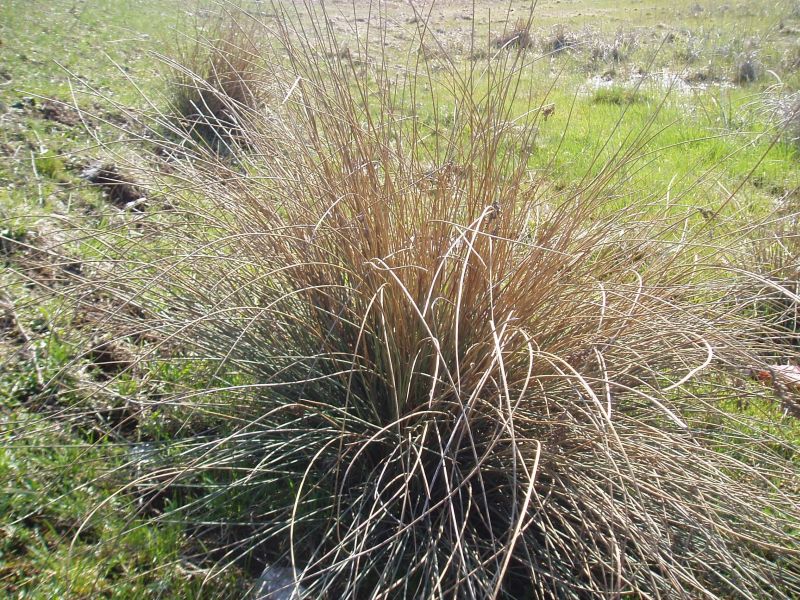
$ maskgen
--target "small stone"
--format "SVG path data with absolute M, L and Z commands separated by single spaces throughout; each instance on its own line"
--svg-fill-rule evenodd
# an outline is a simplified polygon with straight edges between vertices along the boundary
M 292 568 L 272 565 L 268 565 L 264 570 L 259 578 L 256 582 L 253 591 L 253 600 L 296 600 L 304 595 L 304 591 L 296 581 Z

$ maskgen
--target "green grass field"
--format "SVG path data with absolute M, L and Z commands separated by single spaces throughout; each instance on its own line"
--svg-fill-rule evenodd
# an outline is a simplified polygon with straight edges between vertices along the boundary
M 135 361 L 120 347 L 110 360 L 90 350 L 98 344 L 100 317 L 70 308 L 69 295 L 87 293 L 93 267 L 103 261 L 105 241 L 125 237 L 133 257 L 138 243 L 155 243 L 150 231 L 134 228 L 136 213 L 118 206 L 100 186 L 89 184 L 80 174 L 96 160 L 121 164 L 136 180 L 138 156 L 150 149 L 152 134 L 136 116 L 170 110 L 169 70 L 162 61 L 195 37 L 219 5 L 168 0 L 7 0 L 0 5 L 0 303 L 0 598 L 240 598 L 260 568 L 244 559 L 220 575 L 214 572 L 213 549 L 225 542 L 213 527 L 189 527 L 177 517 L 172 525 L 153 524 L 144 505 L 137 508 L 130 453 L 157 445 L 187 426 L 203 433 L 213 412 L 188 416 L 181 409 L 136 411 L 146 400 L 193 388 L 203 367 L 189 362 Z M 800 89 L 800 6 L 797 2 L 654 0 L 557 0 L 538 3 L 529 28 L 533 48 L 522 57 L 509 128 L 537 119 L 528 166 L 556 196 L 579 186 L 624 148 L 633 148 L 639 160 L 614 176 L 613 194 L 620 205 L 643 200 L 658 206 L 666 202 L 689 221 L 718 220 L 722 239 L 731 223 L 744 227 L 787 206 L 797 206 L 800 177 L 798 116 L 786 123 L 785 110 Z M 529 2 L 442 2 L 415 15 L 407 3 L 388 3 L 380 20 L 366 2 L 328 2 L 333 27 L 353 49 L 368 29 L 385 33 L 386 61 L 397 70 L 414 63 L 420 52 L 431 55 L 426 68 L 489 66 L 495 53 L 514 51 L 497 47 L 496 40 L 529 18 Z M 448 115 L 448 90 L 424 85 L 414 107 L 433 145 L 441 134 L 435 125 Z M 725 409 L 762 417 L 775 437 L 800 445 L 800 425 L 773 406 L 732 406 Z M 438 42 L 420 50 L 413 37 L 422 19 Z M 191 499 L 191 491 L 157 501 L 163 514 Z M 109 375 L 103 365 L 128 359 L 134 367 Z M 269 3 L 246 3 L 259 19 L 269 19 Z M 98 316 L 118 310 L 98 296 Z M 644 130 L 648 140 L 633 143 Z

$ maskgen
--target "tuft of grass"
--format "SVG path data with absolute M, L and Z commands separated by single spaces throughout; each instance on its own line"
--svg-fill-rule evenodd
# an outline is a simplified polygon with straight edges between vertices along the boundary
M 236 162 L 199 147 L 161 183 L 180 212 L 170 216 L 144 214 L 138 224 L 152 222 L 158 241 L 140 244 L 134 256 L 113 239 L 99 268 L 101 292 L 124 306 L 145 306 L 160 340 L 148 348 L 145 360 L 196 366 L 192 389 L 142 402 L 143 410 L 167 404 L 210 421 L 202 431 L 180 427 L 137 470 L 137 477 L 121 487 L 151 520 L 221 530 L 211 579 L 235 563 L 276 564 L 290 569 L 303 597 L 443 597 L 570 598 L 617 596 L 792 597 L 800 593 L 800 552 L 795 541 L 800 512 L 791 494 L 796 469 L 786 457 L 792 446 L 759 429 L 732 428 L 740 420 L 718 407 L 734 398 L 761 399 L 765 392 L 741 375 L 743 368 L 759 364 L 765 326 L 738 301 L 735 276 L 725 273 L 726 241 L 704 222 L 648 202 L 620 204 L 618 186 L 652 137 L 649 129 L 630 135 L 610 160 L 558 192 L 527 170 L 539 110 L 520 120 L 513 107 L 527 92 L 519 80 L 521 53 L 503 53 L 487 68 L 433 70 L 417 53 L 400 78 L 378 61 L 356 79 L 322 7 L 303 16 L 314 25 L 304 28 L 285 15 L 260 33 L 276 51 L 256 76 L 286 91 L 268 123 L 241 122 L 249 144 L 234 148 Z M 441 91 L 431 119 L 417 108 L 424 84 Z M 121 308 L 106 316 L 110 332 L 132 322 Z M 736 443 L 759 460 L 744 461 L 721 450 Z M 633 103 L 619 90 L 607 103 Z M 170 498 L 170 510 L 149 510 Z
M 553 27 L 548 35 L 542 39 L 542 47 L 543 51 L 549 54 L 557 54 L 570 49 L 576 46 L 578 42 L 576 35 L 565 25 L 560 24 Z
M 589 57 L 592 62 L 605 61 L 609 60 L 615 63 L 619 63 L 625 61 L 635 49 L 638 43 L 637 36 L 631 32 L 626 32 L 620 29 L 616 33 L 614 39 L 608 42 L 597 36 L 591 36 L 587 34 L 583 37 L 589 38 L 584 42 L 589 48 Z
M 35 157 L 34 161 L 36 172 L 41 176 L 62 183 L 69 182 L 70 178 L 67 172 L 63 159 L 51 151 L 50 151 Z
M 21 249 L 28 239 L 28 232 L 26 228 L 19 224 L 11 224 L 3 227 L 0 231 L 0 255 L 7 256 L 12 254 Z
M 782 62 L 784 69 L 791 73 L 799 69 L 800 69 L 800 43 L 796 43 L 784 50 Z
M 511 48 L 528 49 L 534 47 L 534 40 L 531 31 L 531 21 L 528 19 L 518 19 L 512 28 L 496 38 L 494 42 L 495 47 L 500 48 Z
M 620 86 L 600 87 L 592 94 L 592 104 L 624 106 L 646 102 L 646 97 L 636 89 L 632 89 Z
M 734 72 L 733 81 L 737 84 L 747 84 L 755 82 L 761 76 L 762 66 L 755 54 L 751 52 L 742 54 L 737 57 L 734 66 Z
M 774 123 L 782 140 L 796 147 L 800 141 L 800 93 L 781 93 L 781 86 L 775 86 L 766 92 L 764 102 L 767 121 Z
M 762 228 L 759 235 L 748 247 L 751 253 L 750 260 L 755 277 L 746 289 L 756 311 L 773 327 L 772 336 L 775 343 L 789 346 L 795 349 L 800 348 L 800 233 L 797 229 L 796 216 L 796 208 L 792 211 L 792 202 L 797 200 L 791 197 L 784 201 L 783 214 L 767 227 Z
M 242 142 L 243 120 L 248 119 L 263 105 L 268 86 L 260 77 L 262 73 L 258 65 L 262 59 L 259 39 L 256 32 L 256 25 L 247 21 L 237 21 L 219 16 L 205 26 L 202 36 L 179 45 L 176 58 L 161 57 L 173 82 L 172 106 L 177 122 L 164 124 L 180 137 L 186 132 L 192 138 L 222 151 L 230 144 Z

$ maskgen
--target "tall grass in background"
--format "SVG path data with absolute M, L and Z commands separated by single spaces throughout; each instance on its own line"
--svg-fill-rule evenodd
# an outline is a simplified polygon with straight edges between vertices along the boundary
M 520 86 L 519 70 L 534 57 L 517 44 L 485 61 L 433 69 L 422 54 L 410 53 L 402 69 L 390 68 L 378 27 L 365 25 L 346 54 L 321 7 L 264 20 L 242 12 L 226 32 L 245 28 L 264 43 L 256 74 L 237 71 L 236 34 L 215 45 L 214 73 L 227 64 L 241 80 L 266 82 L 283 93 L 258 103 L 232 96 L 223 85 L 206 94 L 208 75 L 190 66 L 180 70 L 204 105 L 236 106 L 236 133 L 224 154 L 186 134 L 157 139 L 171 159 L 167 175 L 153 177 L 172 211 L 136 216 L 136 243 L 113 241 L 96 267 L 100 284 L 83 298 L 114 297 L 117 308 L 104 318 L 109 330 L 141 341 L 139 365 L 157 372 L 190 365 L 189 389 L 143 400 L 141 411 L 176 415 L 183 423 L 153 445 L 120 491 L 148 520 L 186 523 L 199 538 L 215 533 L 208 557 L 220 571 L 235 562 L 288 567 L 305 598 L 698 598 L 789 598 L 800 594 L 797 481 L 792 445 L 719 408 L 725 402 L 760 398 L 768 392 L 745 375 L 777 352 L 784 359 L 794 350 L 769 343 L 770 323 L 758 319 L 740 298 L 737 275 L 722 268 L 736 252 L 707 223 L 652 200 L 619 202 L 619 186 L 654 133 L 646 129 L 629 139 L 595 176 L 578 177 L 576 186 L 557 192 L 545 174 L 527 170 L 539 122 L 537 106 L 521 116 L 510 107 L 530 91 Z M 177 130 L 167 116 L 148 122 L 154 132 Z M 420 16 L 417 42 L 436 45 Z

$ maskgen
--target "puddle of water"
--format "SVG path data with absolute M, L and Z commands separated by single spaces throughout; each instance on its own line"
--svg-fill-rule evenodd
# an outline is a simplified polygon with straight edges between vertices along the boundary
M 597 75 L 589 78 L 586 83 L 587 91 L 591 91 L 619 86 L 627 88 L 633 88 L 639 85 L 641 90 L 648 90 L 660 92 L 670 92 L 684 94 L 706 90 L 710 88 L 731 88 L 732 83 L 724 81 L 687 81 L 685 74 L 669 70 L 663 70 L 644 74 L 632 74 L 625 78 L 617 78 L 606 75 Z

